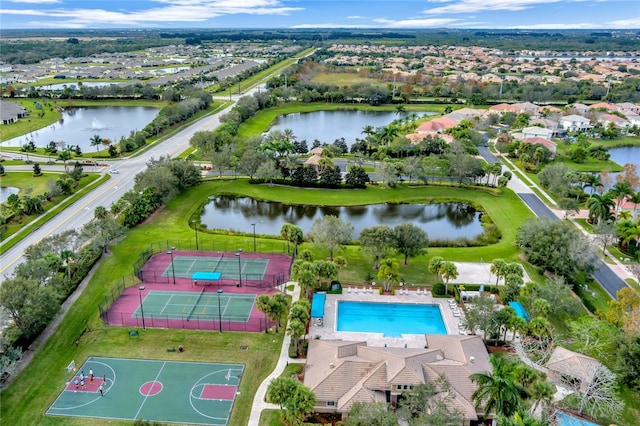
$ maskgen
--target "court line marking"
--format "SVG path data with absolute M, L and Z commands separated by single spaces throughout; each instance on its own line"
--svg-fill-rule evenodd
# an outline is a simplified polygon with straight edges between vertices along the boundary
M 173 297 L 173 295 L 169 295 L 169 299 L 168 297 L 167 301 L 164 306 L 160 312 L 160 314 L 163 314 L 167 306 Z
M 149 396 L 150 395 L 146 395 L 141 404 L 140 405 L 140 406 L 134 417 L 136 420 L 138 417 L 138 416 L 144 405 Z M 158 382 L 158 379 L 167 362 L 165 361 L 164 361 L 157 374 L 154 380 L 154 382 Z
M 55 413 L 46 413 L 47 415 L 58 416 L 70 417 L 85 418 L 105 419 L 106 420 L 120 420 L 124 421 L 137 420 L 134 418 L 130 418 L 110 417 L 90 415 L 65 414 Z M 204 423 L 189 421 L 188 425 L 189 424 L 207 426 L 224 426 L 229 423 L 219 423 L 213 424 L 209 422 Z M 156 420 L 159 422 L 165 422 L 165 420 Z
M 189 392 L 189 401 L 192 408 L 195 412 L 207 418 L 211 419 L 220 420 L 224 420 L 226 425 L 228 423 L 233 406 L 235 402 L 236 397 L 235 393 L 233 400 L 215 400 L 220 402 L 224 401 L 229 403 L 230 406 L 226 417 L 220 417 L 210 416 L 203 413 L 196 408 L 193 403 L 193 400 L 202 400 L 194 395 L 194 389 L 200 386 L 203 386 L 208 383 L 200 383 L 209 377 L 215 374 L 221 373 L 226 370 L 218 370 L 205 375 L 200 378 L 192 387 Z M 238 388 L 241 380 L 238 380 Z M 240 370 L 244 372 L 244 367 Z M 213 399 L 206 399 L 210 401 Z
M 92 400 L 80 405 L 69 407 L 65 407 L 55 408 L 54 406 L 57 402 L 62 396 L 66 392 L 73 392 L 68 390 L 67 390 L 65 385 L 65 389 L 60 394 L 49 408 L 45 414 L 49 414 L 49 410 L 58 410 L 62 411 L 69 410 L 78 409 L 93 403 L 101 398 L 103 396 L 97 397 Z M 115 385 L 116 379 L 116 374 L 113 368 L 109 365 L 103 362 L 98 361 L 94 361 L 94 358 L 90 357 L 85 362 L 81 367 L 82 371 L 89 361 L 97 364 L 101 364 L 108 368 L 112 371 L 113 375 L 112 385 L 108 389 L 104 389 L 104 394 L 108 393 L 109 390 Z M 90 392 L 86 392 L 86 394 L 90 394 Z

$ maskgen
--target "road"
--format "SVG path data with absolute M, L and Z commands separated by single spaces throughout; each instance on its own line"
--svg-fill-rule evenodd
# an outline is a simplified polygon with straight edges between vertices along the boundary
M 509 187 L 514 190 L 517 194 L 536 216 L 541 217 L 545 217 L 555 221 L 561 220 L 556 215 L 516 174 L 513 174 L 512 180 L 509 183 Z M 598 283 L 607 291 L 612 298 L 617 299 L 617 292 L 621 289 L 627 286 L 626 282 L 622 279 L 604 262 L 600 258 L 595 261 L 593 276 Z M 493 163 L 500 161 L 486 148 L 481 148 L 480 153 L 487 162 Z
M 15 268 L 22 261 L 25 250 L 31 245 L 48 236 L 72 229 L 79 229 L 93 218 L 95 208 L 99 206 L 109 207 L 125 193 L 133 188 L 135 175 L 146 168 L 146 163 L 152 158 L 158 158 L 162 156 L 174 157 L 188 148 L 190 139 L 194 133 L 199 131 L 212 130 L 220 125 L 219 116 L 227 111 L 232 105 L 223 110 L 194 122 L 184 129 L 135 157 L 110 162 L 110 167 L 105 167 L 103 171 L 113 168 L 118 170 L 119 174 L 112 174 L 110 179 L 85 195 L 47 222 L 47 224 L 34 231 L 0 257 L 0 282 L 14 274 Z M 241 96 L 250 95 L 259 88 L 255 88 Z M 233 97 L 234 105 L 239 96 Z

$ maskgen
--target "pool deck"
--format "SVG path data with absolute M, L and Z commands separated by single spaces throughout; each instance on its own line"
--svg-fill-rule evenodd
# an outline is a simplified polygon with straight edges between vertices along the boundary
M 425 294 L 409 287 L 406 295 L 403 291 L 397 291 L 395 295 L 379 295 L 378 288 L 372 288 L 372 292 L 363 291 L 364 286 L 359 286 L 357 294 L 354 287 L 345 287 L 342 294 L 327 294 L 324 313 L 324 319 L 321 325 L 312 320 L 308 336 L 311 340 L 317 336 L 324 340 L 339 340 L 366 341 L 369 346 L 392 347 L 424 348 L 426 343 L 425 334 L 404 334 L 399 337 L 386 337 L 381 333 L 346 332 L 336 331 L 337 313 L 337 304 L 338 300 L 349 301 L 374 302 L 384 303 L 427 304 L 439 305 L 443 320 L 448 334 L 460 334 L 459 325 L 465 316 L 461 308 L 459 317 L 455 317 L 447 299 L 443 298 L 434 298 L 430 292 Z

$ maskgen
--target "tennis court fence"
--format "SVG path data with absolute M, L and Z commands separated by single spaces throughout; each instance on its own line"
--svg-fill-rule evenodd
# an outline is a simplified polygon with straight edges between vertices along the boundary
M 265 330 L 265 318 L 251 318 L 245 322 L 223 317 L 221 323 L 218 316 L 214 315 L 210 316 L 196 315 L 198 316 L 191 316 L 188 320 L 188 314 L 178 318 L 174 316 L 155 316 L 151 317 L 145 316 L 145 326 L 151 328 L 162 328 L 183 329 L 213 331 L 257 332 Z M 142 317 L 132 317 L 130 313 L 118 312 L 113 312 L 110 310 L 104 312 L 101 316 L 105 324 L 113 326 L 121 326 L 142 328 Z M 266 327 L 274 327 L 275 323 L 267 318 Z
M 219 281 L 220 286 L 238 286 L 242 281 L 242 286 L 261 288 L 274 288 L 287 282 L 288 275 L 284 273 L 274 274 L 254 274 L 246 273 L 241 275 L 241 281 L 238 277 L 230 278 L 221 278 Z M 151 270 L 153 271 L 146 271 L 140 270 L 137 274 L 138 279 L 144 282 L 158 284 L 173 284 L 173 279 L 171 275 L 163 276 L 162 272 Z M 217 281 L 214 285 L 214 286 L 218 285 Z

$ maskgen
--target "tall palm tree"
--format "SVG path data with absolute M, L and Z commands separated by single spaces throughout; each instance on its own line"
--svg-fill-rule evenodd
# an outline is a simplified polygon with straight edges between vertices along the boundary
M 431 273 L 436 275 L 436 282 L 440 281 L 439 280 L 440 274 L 440 267 L 441 267 L 444 260 L 443 258 L 439 256 L 435 256 L 430 259 L 428 263 L 428 271 Z
M 598 189 L 603 187 L 602 179 L 599 174 L 591 173 L 586 173 L 582 175 L 582 177 L 584 183 L 584 187 L 590 187 L 590 195 L 593 195 L 594 191 Z
M 633 203 L 634 207 L 632 214 L 634 220 L 636 220 L 637 216 L 637 205 L 640 204 L 640 191 L 638 191 L 631 195 L 628 199 L 629 202 Z
M 605 221 L 611 219 L 611 210 L 616 206 L 611 196 L 610 192 L 603 195 L 597 194 L 593 194 L 591 198 L 588 200 L 587 205 L 589 209 L 589 219 L 591 223 L 600 223 L 600 221 L 604 219 Z
M 620 210 L 620 207 L 623 201 L 629 196 L 633 195 L 634 193 L 632 186 L 626 181 L 622 181 L 620 182 L 616 182 L 610 190 L 609 193 L 613 196 L 611 197 L 616 199 L 616 216 Z
M 507 263 L 503 260 L 505 259 L 498 258 L 493 260 L 491 265 L 490 268 L 490 272 L 495 275 L 496 275 L 496 285 L 498 285 L 499 281 L 500 278 L 504 276 L 506 269 Z
M 91 146 L 96 146 L 97 152 L 99 155 L 99 148 L 98 148 L 102 143 L 102 138 L 100 135 L 96 134 L 90 138 L 90 142 Z
M 458 271 L 456 265 L 452 262 L 446 262 L 443 263 L 440 267 L 439 273 L 445 281 L 446 290 L 445 291 L 448 295 L 448 283 L 450 279 L 454 279 L 458 277 Z
M 378 132 L 380 142 L 384 145 L 389 145 L 394 139 L 394 138 L 398 136 L 398 128 L 394 125 L 390 124 L 392 125 L 381 127 Z
M 512 416 L 522 405 L 523 401 L 528 397 L 528 393 L 525 387 L 518 383 L 513 378 L 513 365 L 505 356 L 491 355 L 490 360 L 493 370 L 492 372 L 475 373 L 470 375 L 470 379 L 478 386 L 471 396 L 477 408 L 484 404 L 485 413 L 490 413 L 494 411 L 496 414 L 508 417 Z

